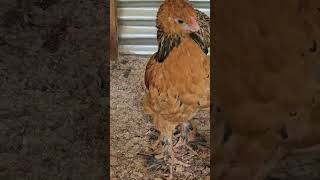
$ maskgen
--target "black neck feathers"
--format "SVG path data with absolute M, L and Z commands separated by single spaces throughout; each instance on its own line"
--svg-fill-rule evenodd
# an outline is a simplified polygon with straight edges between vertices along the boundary
M 162 29 L 157 26 L 157 34 L 158 50 L 156 54 L 155 55 L 156 60 L 159 62 L 163 62 L 165 59 L 167 57 L 174 47 L 178 47 L 179 46 L 181 42 L 181 38 L 178 34 L 172 35 L 167 35 Z M 193 41 L 197 44 L 199 45 L 199 46 L 205 54 L 208 54 L 208 48 L 205 44 L 202 38 L 196 33 L 191 33 L 190 36 Z
M 205 54 L 208 54 L 208 48 L 205 44 L 203 40 L 199 37 L 199 35 L 195 33 L 191 33 L 190 36 L 193 41 L 200 46 L 200 47 Z
M 155 56 L 155 59 L 159 62 L 163 62 L 167 57 L 174 47 L 178 47 L 180 45 L 181 41 L 181 37 L 178 35 L 169 35 L 165 34 L 162 30 L 158 28 L 157 35 L 158 46 L 158 50 Z

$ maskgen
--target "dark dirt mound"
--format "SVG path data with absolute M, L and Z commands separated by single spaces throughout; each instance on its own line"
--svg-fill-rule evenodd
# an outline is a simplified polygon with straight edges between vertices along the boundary
M 48 180 L 65 179 L 103 179 L 106 172 L 104 161 L 106 154 L 105 130 L 106 124 L 105 120 L 106 112 L 106 88 L 102 74 L 106 57 L 106 22 L 102 17 L 106 17 L 105 2 L 98 4 L 92 0 L 76 2 L 68 0 L 52 0 L 48 1 L 36 0 L 0 1 L 0 118 L 0 179 L 44 179 Z

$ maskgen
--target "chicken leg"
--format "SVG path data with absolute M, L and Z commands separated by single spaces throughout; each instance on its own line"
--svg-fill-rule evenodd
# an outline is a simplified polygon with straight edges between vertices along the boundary
M 193 149 L 193 148 L 188 145 L 188 138 L 190 131 L 194 130 L 193 129 L 192 124 L 191 122 L 185 122 L 181 124 L 181 128 L 180 135 L 181 133 L 178 143 L 173 147 L 176 148 L 183 146 L 190 150 L 194 155 L 198 155 L 198 153 L 194 150 Z
M 183 162 L 177 159 L 176 160 L 174 149 L 173 150 L 172 135 L 171 138 L 168 139 L 169 150 L 168 152 L 170 156 L 170 163 L 169 168 L 170 166 L 170 172 L 168 180 L 169 178 L 170 180 L 173 179 L 173 169 L 174 165 L 178 164 L 185 167 L 189 167 L 190 165 Z
M 163 143 L 163 137 L 161 133 L 160 135 L 153 145 L 152 146 L 152 150 L 154 151 L 158 149 L 159 144 Z

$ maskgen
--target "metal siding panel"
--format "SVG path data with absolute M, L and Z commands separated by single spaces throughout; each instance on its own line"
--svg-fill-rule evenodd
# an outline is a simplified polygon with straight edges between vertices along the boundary
M 120 45 L 119 49 L 121 54 L 150 55 L 157 51 L 156 33 L 155 22 L 156 18 L 156 14 L 159 7 L 163 0 L 118 0 L 118 10 L 119 32 L 119 41 Z M 188 0 L 196 8 L 210 16 L 210 0 Z

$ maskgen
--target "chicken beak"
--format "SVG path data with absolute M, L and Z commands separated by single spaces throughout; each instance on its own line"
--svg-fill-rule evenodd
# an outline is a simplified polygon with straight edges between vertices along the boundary
M 191 18 L 191 22 L 189 26 L 191 32 L 196 32 L 200 30 L 200 27 L 196 20 L 196 18 L 192 17 Z

